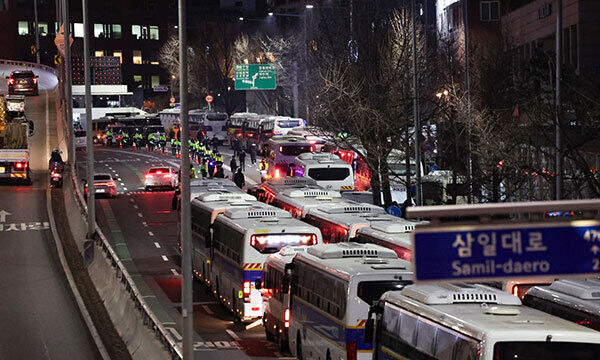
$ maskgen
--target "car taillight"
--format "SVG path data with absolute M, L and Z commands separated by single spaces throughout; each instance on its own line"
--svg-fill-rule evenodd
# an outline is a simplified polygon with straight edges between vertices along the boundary
M 275 173 L 274 176 L 275 178 L 279 178 L 280 176 L 280 171 L 279 169 L 275 169 Z
M 27 167 L 27 163 L 19 162 L 18 162 L 14 164 L 14 167 L 17 169 L 25 169 Z
M 290 309 L 288 308 L 286 308 L 284 314 L 284 326 L 286 329 L 289 328 L 290 322 Z
M 8 80 L 8 84 L 11 85 L 15 83 L 15 82 L 14 78 L 9 78 Z
M 251 282 L 249 281 L 244 281 L 243 286 L 243 290 L 244 302 L 249 304 L 250 300 L 251 286 Z
M 52 177 L 56 178 L 60 177 L 60 173 L 53 171 L 52 173 Z
M 280 146 L 279 148 L 279 152 L 283 152 L 283 146 Z
M 34 78 L 32 79 L 34 84 L 37 84 L 37 78 Z
M 357 342 L 355 341 L 349 341 L 346 346 L 347 354 L 347 360 L 357 360 Z

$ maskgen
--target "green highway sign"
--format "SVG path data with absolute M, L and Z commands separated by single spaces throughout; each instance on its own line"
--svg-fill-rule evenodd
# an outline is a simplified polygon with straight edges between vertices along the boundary
M 276 72 L 274 64 L 236 64 L 234 69 L 235 85 L 235 90 L 272 90 L 276 89 Z

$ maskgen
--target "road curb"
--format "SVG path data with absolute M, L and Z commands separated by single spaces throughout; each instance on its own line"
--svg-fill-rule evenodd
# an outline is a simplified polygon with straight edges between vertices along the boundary
M 61 265 L 68 283 L 76 302 L 82 316 L 98 350 L 103 360 L 110 360 L 110 357 L 102 341 L 76 285 L 69 266 L 66 260 L 60 236 L 57 231 L 52 206 L 51 190 L 46 188 L 46 204 L 52 236 L 56 246 Z

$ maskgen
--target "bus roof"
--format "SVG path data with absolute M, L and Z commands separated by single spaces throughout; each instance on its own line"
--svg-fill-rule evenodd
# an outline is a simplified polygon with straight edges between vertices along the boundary
M 340 159 L 337 155 L 330 153 L 304 153 L 296 156 L 295 163 L 298 165 L 312 166 L 317 165 L 334 165 L 344 167 L 350 167 L 352 166 Z
M 482 285 L 474 284 L 457 284 L 421 285 L 408 285 L 403 290 L 387 292 L 382 296 L 382 300 L 400 307 L 476 339 L 481 340 L 488 338 L 498 341 L 548 341 L 548 335 L 553 341 L 568 341 L 598 343 L 600 338 L 597 332 L 584 327 L 531 308 L 522 305 L 517 297 L 497 289 Z
M 584 312 L 596 315 L 600 315 L 600 279 L 590 279 L 561 279 L 554 281 L 550 286 L 539 286 L 533 287 L 526 293 L 528 295 L 540 298 L 571 308 Z
M 372 226 L 373 222 L 384 221 L 389 221 L 397 218 L 385 213 L 383 208 L 364 203 L 356 203 L 348 201 L 347 202 L 343 202 L 328 204 L 323 204 L 308 210 L 308 215 L 316 218 L 325 220 L 348 228 L 357 224 L 362 224 L 366 226 Z
M 372 222 L 371 226 L 367 227 L 363 227 L 357 231 L 357 235 L 363 234 L 374 238 L 379 239 L 407 248 L 412 248 L 411 236 L 410 233 L 414 230 L 416 225 L 425 222 L 407 220 L 395 217 L 386 221 L 386 220 Z
M 283 135 L 281 136 L 280 136 L 269 139 L 269 143 L 271 143 L 275 145 L 311 145 L 311 143 L 303 137 L 299 136 L 293 136 Z
M 341 278 L 349 279 L 355 276 L 372 274 L 383 275 L 395 275 L 402 276 L 407 280 L 412 280 L 412 264 L 407 261 L 399 259 L 394 251 L 374 244 L 342 243 L 334 244 L 320 244 L 309 247 L 305 252 L 296 254 L 294 261 L 301 261 L 309 263 L 313 266 Z
M 298 253 L 304 253 L 310 247 L 305 245 L 301 245 L 297 246 L 286 246 L 282 248 L 277 252 L 270 255 L 265 262 L 265 269 L 267 264 L 271 264 L 280 270 L 284 271 L 286 265 L 291 263 L 294 257 Z
M 224 190 L 226 191 L 211 191 L 202 193 L 192 199 L 192 206 L 204 208 L 211 212 L 216 211 L 223 211 L 230 207 L 249 207 L 258 202 L 254 196 L 241 192 L 231 192 Z

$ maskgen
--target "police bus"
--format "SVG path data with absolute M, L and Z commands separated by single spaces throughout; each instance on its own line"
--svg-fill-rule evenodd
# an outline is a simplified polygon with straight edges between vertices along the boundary
M 380 360 L 405 359 L 495 360 L 516 359 L 567 359 L 588 360 L 597 359 L 600 352 L 600 335 L 595 331 L 522 305 L 518 297 L 494 288 L 476 284 L 451 284 L 433 285 L 409 285 L 401 291 L 386 292 L 376 306 L 372 307 L 371 312 L 377 314 L 375 327 L 372 319 L 368 320 L 365 342 L 375 338 L 373 359 Z
M 228 117 L 227 113 L 209 112 L 204 115 L 204 129 L 206 138 L 211 139 L 215 138 L 221 143 L 227 140 L 227 125 Z
M 291 300 L 291 318 L 289 332 L 289 345 L 293 355 L 300 359 L 345 359 L 349 360 L 372 359 L 372 343 L 364 342 L 364 328 L 368 315 L 370 306 L 386 291 L 399 290 L 412 282 L 413 276 L 411 263 L 398 258 L 394 251 L 372 244 L 342 243 L 312 246 L 304 253 L 298 253 L 292 261 Z
M 229 179 L 219 178 L 210 178 L 206 179 L 202 178 L 197 178 L 193 179 L 190 179 L 190 199 L 192 200 L 196 197 L 204 193 L 212 191 L 225 191 L 239 193 L 243 193 L 243 191 Z M 176 189 L 173 195 L 172 202 L 172 209 L 176 210 L 180 209 L 180 198 L 181 194 L 180 189 Z
M 210 273 L 212 257 L 211 246 L 214 221 L 218 215 L 222 213 L 229 207 L 238 208 L 247 208 L 256 202 L 256 198 L 248 194 L 241 192 L 230 192 L 226 190 L 212 191 L 199 194 L 191 203 L 191 214 L 192 246 L 193 252 L 192 256 L 193 272 L 205 285 L 210 286 Z
M 257 280 L 256 287 L 261 289 L 263 297 L 264 310 L 263 321 L 267 340 L 276 342 L 281 352 L 288 352 L 288 331 L 290 324 L 291 315 L 290 302 L 290 293 L 289 289 L 290 285 L 291 263 L 294 256 L 298 253 L 307 251 L 308 246 L 286 246 L 276 253 L 270 255 L 264 263 L 262 281 Z
M 305 139 L 301 137 L 293 136 L 282 136 L 278 137 L 274 137 L 267 141 L 262 148 L 263 154 L 266 157 L 269 168 L 267 174 L 268 178 L 279 178 L 284 176 L 288 173 L 290 164 L 292 164 L 297 156 L 303 153 L 311 152 L 315 152 L 315 146 Z
M 262 299 L 260 291 L 255 288 L 255 281 L 261 278 L 264 261 L 269 255 L 278 251 L 284 246 L 307 245 L 314 245 L 322 242 L 321 234 L 319 229 L 295 219 L 286 211 L 261 203 L 256 203 L 251 206 L 241 208 L 229 207 L 224 213 L 217 216 L 213 226 L 213 240 L 210 245 L 213 256 L 210 282 L 213 286 L 213 292 L 224 305 L 233 311 L 235 318 L 244 321 L 254 319 L 262 316 Z
M 356 235 L 353 241 L 361 243 L 372 243 L 394 250 L 399 258 L 409 261 L 412 261 L 412 244 L 410 232 L 414 231 L 415 227 L 419 222 L 406 220 L 396 217 L 387 221 L 377 221 L 368 226 L 363 227 L 357 230 Z
M 294 189 L 303 188 L 308 186 L 312 187 L 316 187 L 316 182 L 309 178 L 280 177 L 282 178 L 273 178 L 269 179 L 256 188 L 249 190 L 249 193 L 256 196 L 259 200 L 268 204 L 272 203 L 278 193 L 287 189 Z
M 307 213 L 309 209 L 325 204 L 352 204 L 354 203 L 343 198 L 342 199 L 340 192 L 336 191 L 326 190 L 318 186 L 307 186 L 300 188 L 287 188 L 282 190 L 277 193 L 271 203 L 272 205 L 290 212 L 294 218 L 302 219 Z
M 306 121 L 300 118 L 293 118 L 282 116 L 275 116 L 274 119 L 274 136 L 281 136 L 286 135 L 290 130 L 295 127 L 304 126 Z
M 389 221 L 395 219 L 391 215 L 387 215 L 383 209 L 373 205 L 362 203 L 341 203 L 323 204 L 319 206 L 308 209 L 308 213 L 304 216 L 304 221 L 314 226 L 318 227 L 323 235 L 324 242 L 329 243 L 345 242 L 350 240 L 356 236 L 357 230 L 363 227 L 369 226 L 376 221 Z
M 600 331 L 600 279 L 596 278 L 594 279 L 590 278 L 588 279 L 570 280 L 564 279 L 557 280 L 548 286 L 540 286 L 532 287 L 525 295 L 523 301 L 525 305 L 529 306 L 578 324 Z
M 329 190 L 346 191 L 350 191 L 354 190 L 354 175 L 352 166 L 343 161 L 336 155 L 329 153 L 305 153 L 297 156 L 294 161 L 296 177 L 308 177 L 314 179 L 318 185 Z

